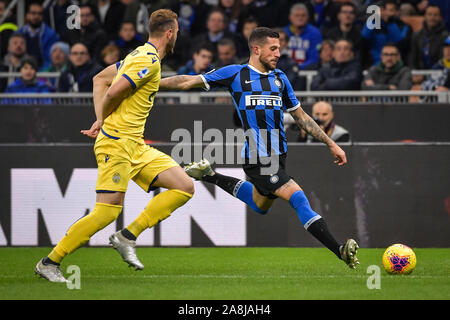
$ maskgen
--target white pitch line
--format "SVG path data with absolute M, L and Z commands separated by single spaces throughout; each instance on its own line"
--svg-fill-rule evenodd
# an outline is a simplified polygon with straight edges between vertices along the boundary
M 152 279 L 163 278 L 193 278 L 191 279 L 201 278 L 212 279 L 216 278 L 231 279 L 308 279 L 312 278 L 317 279 L 350 278 L 368 278 L 366 274 L 362 275 L 358 274 L 354 275 L 349 274 L 345 275 L 309 275 L 305 274 L 299 275 L 300 274 L 290 275 L 255 275 L 251 276 L 243 275 L 221 274 L 217 275 L 211 274 L 155 274 L 145 275 L 147 274 L 139 275 L 104 275 L 98 276 L 82 274 L 81 277 L 87 279 L 107 279 L 114 278 L 112 279 L 129 278 L 135 279 L 146 278 Z M 388 279 L 404 279 L 408 278 L 419 279 L 438 279 L 442 278 L 449 279 L 449 277 L 444 275 L 404 275 L 399 277 L 394 275 L 383 275 Z M 0 279 L 28 278 L 28 275 L 19 276 L 5 275 L 0 275 Z

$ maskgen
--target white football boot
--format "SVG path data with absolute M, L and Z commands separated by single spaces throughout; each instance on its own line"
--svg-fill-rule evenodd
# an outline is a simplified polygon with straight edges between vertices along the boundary
M 124 261 L 128 263 L 130 267 L 134 267 L 135 270 L 140 270 L 144 269 L 144 265 L 141 263 L 137 257 L 135 248 L 136 242 L 128 239 L 123 236 L 120 230 L 109 237 L 110 243 L 119 253 Z
M 68 281 L 64 278 L 64 277 L 60 268 L 60 266 L 52 264 L 43 265 L 43 259 L 41 259 L 37 264 L 35 268 L 35 274 L 36 274 L 45 279 L 46 279 L 51 282 L 63 283 Z
M 197 180 L 201 180 L 204 176 L 208 175 L 212 176 L 216 173 L 213 171 L 209 162 L 207 159 L 202 159 L 201 161 L 197 162 L 193 162 L 189 164 L 184 167 L 185 172 L 191 177 Z
M 340 251 L 342 260 L 352 269 L 353 269 L 357 268 L 355 267 L 360 264 L 357 258 L 356 253 L 357 255 L 357 250 L 359 247 L 355 240 L 351 239 L 348 239 L 346 243 L 342 246 L 341 245 Z

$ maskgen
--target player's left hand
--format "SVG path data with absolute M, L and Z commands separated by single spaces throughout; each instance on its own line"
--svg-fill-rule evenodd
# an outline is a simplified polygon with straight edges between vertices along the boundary
M 100 131 L 103 124 L 103 122 L 99 120 L 98 120 L 94 122 L 89 130 L 81 130 L 80 132 L 85 135 L 91 138 L 95 139 L 98 135 Z
M 335 159 L 334 163 L 335 163 L 340 166 L 341 166 L 347 163 L 346 155 L 344 151 L 335 143 L 330 147 L 330 152 L 331 152 Z

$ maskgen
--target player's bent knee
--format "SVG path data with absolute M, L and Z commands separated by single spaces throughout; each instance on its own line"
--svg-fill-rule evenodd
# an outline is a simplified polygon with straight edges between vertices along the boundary
M 112 205 L 123 205 L 124 198 L 125 194 L 124 192 L 101 192 L 97 191 L 96 202 L 98 203 L 102 203 Z
M 182 188 L 177 188 L 183 191 L 192 195 L 195 193 L 195 190 L 193 181 L 190 179 L 186 181 L 183 181 L 181 187 Z

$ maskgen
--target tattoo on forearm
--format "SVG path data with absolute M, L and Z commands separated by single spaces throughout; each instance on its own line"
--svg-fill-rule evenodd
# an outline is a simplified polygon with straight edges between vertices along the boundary
M 295 113 L 292 114 L 293 117 L 297 125 L 302 129 L 303 129 L 309 134 L 319 141 L 320 141 L 326 144 L 328 143 L 330 139 L 327 135 L 317 124 L 311 117 L 302 110 L 301 111 L 301 116 L 299 116 Z

